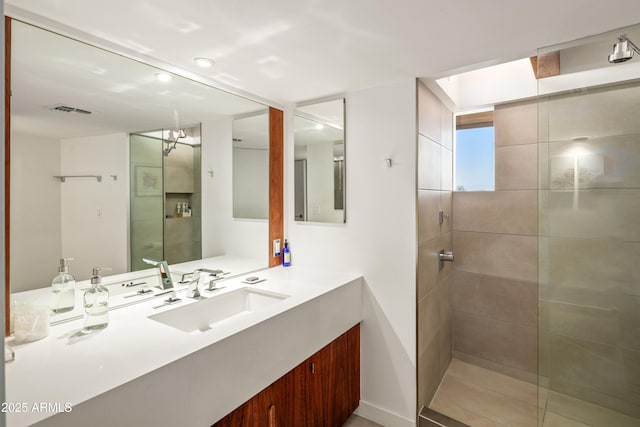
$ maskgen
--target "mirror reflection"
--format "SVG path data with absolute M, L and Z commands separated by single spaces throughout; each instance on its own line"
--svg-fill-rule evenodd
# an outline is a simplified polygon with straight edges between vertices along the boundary
M 109 267 L 115 281 L 118 274 L 150 267 L 142 262 L 142 258 L 165 259 L 171 264 L 223 255 L 252 258 L 251 269 L 267 266 L 266 232 L 234 222 L 232 214 L 232 177 L 228 166 L 232 161 L 232 129 L 235 118 L 262 117 L 253 130 L 268 134 L 268 111 L 266 106 L 163 71 L 153 67 L 14 20 L 12 24 L 11 83 L 10 286 L 13 293 L 44 289 L 50 294 L 51 281 L 57 273 L 60 257 L 74 258 L 68 269 L 79 282 L 90 278 L 92 266 Z M 268 199 L 267 186 L 255 186 L 255 194 Z M 246 237 L 240 246 L 233 240 L 233 233 Z M 232 273 L 241 274 L 245 264 L 239 263 Z M 248 138 L 240 128 L 238 138 Z M 155 270 L 144 270 L 154 278 Z M 267 221 L 259 227 L 268 230 Z
M 236 118 L 233 122 L 233 217 L 238 218 L 268 220 L 269 212 L 269 133 L 269 119 L 268 112 L 241 118 Z
M 132 271 L 149 268 L 141 259 L 146 258 L 168 261 L 169 265 L 201 258 L 200 216 L 200 170 L 201 156 L 200 125 L 194 127 L 130 134 L 130 141 L 130 265 Z
M 301 221 L 337 223 L 345 223 L 345 146 L 344 129 L 344 99 L 340 99 L 296 108 L 294 119 L 295 135 L 294 139 L 295 173 L 295 221 Z

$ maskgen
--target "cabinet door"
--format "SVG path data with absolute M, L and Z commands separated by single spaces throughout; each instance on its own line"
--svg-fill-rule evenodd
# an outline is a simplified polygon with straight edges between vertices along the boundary
M 250 400 L 236 409 L 214 424 L 212 427 L 253 427 L 252 408 L 252 401 Z
M 260 427 L 266 426 L 271 427 L 286 427 L 299 425 L 294 422 L 296 409 L 295 392 L 295 369 L 279 379 L 268 388 L 270 395 L 264 399 L 259 405 L 260 411 L 266 411 L 267 418 L 260 417 L 261 422 L 253 425 Z
M 284 427 L 295 426 L 294 419 L 293 401 L 291 399 L 294 394 L 294 384 L 292 376 L 290 372 L 269 386 L 238 408 L 213 425 L 213 427 Z
M 360 338 L 359 324 L 319 351 L 241 406 L 216 423 L 214 427 L 338 427 L 343 425 L 359 404 L 360 396 L 359 356 Z
M 325 407 L 326 394 L 323 379 L 327 374 L 322 349 L 300 365 L 301 370 L 296 394 L 299 396 L 298 400 L 302 410 L 297 419 L 298 425 L 303 425 L 311 427 L 329 426 L 326 422 L 324 407 Z
M 305 412 L 304 423 L 299 425 L 323 427 L 338 427 L 343 425 L 359 404 L 360 394 L 359 361 L 359 324 L 354 328 L 342 335 L 308 359 L 305 363 L 307 367 L 302 384 L 304 389 L 301 393 L 304 397 Z

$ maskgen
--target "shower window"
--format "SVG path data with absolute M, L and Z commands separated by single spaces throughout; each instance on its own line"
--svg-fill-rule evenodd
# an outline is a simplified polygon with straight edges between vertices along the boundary
M 460 115 L 456 116 L 455 151 L 455 191 L 493 191 L 495 187 L 495 154 L 493 112 L 488 112 Z

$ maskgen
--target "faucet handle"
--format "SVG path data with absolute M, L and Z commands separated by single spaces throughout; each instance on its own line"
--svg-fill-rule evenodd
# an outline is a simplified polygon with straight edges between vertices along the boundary
M 171 304 L 180 301 L 179 297 L 178 299 L 175 291 L 170 291 L 169 294 L 168 298 L 164 301 L 169 304 Z
M 214 277 L 209 281 L 208 286 L 206 290 L 209 291 L 214 291 L 218 290 L 217 285 L 217 279 L 220 278 L 216 275 L 210 275 Z
M 201 298 L 201 295 L 199 289 L 197 281 L 195 287 L 195 288 L 192 293 L 191 297 L 196 299 Z

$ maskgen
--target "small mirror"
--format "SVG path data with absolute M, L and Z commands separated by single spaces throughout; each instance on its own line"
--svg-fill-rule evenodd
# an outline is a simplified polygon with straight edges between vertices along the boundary
M 345 198 L 345 154 L 344 121 L 344 99 L 339 99 L 296 108 L 294 120 L 295 135 L 294 139 L 295 175 L 295 221 L 335 223 L 344 223 L 346 219 Z

